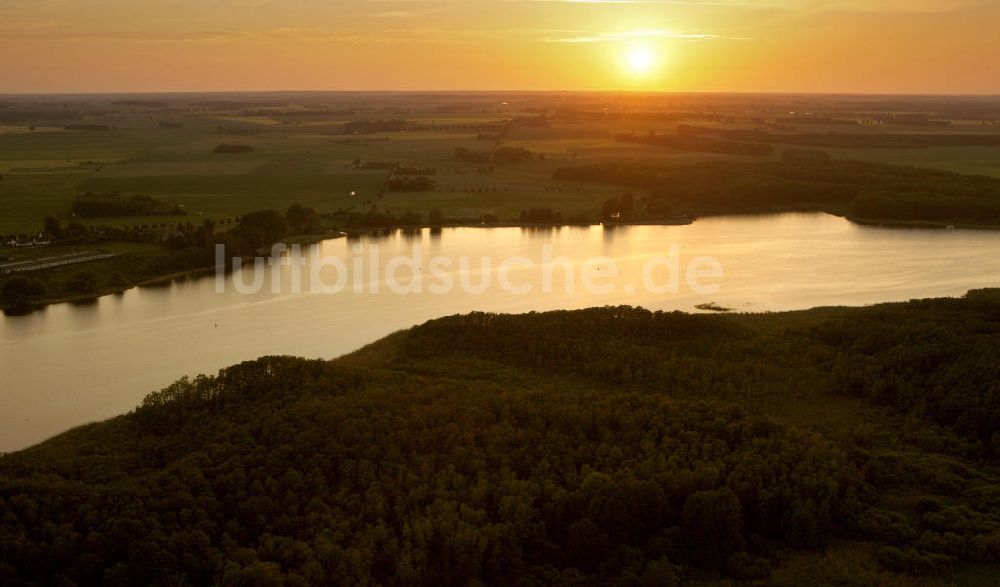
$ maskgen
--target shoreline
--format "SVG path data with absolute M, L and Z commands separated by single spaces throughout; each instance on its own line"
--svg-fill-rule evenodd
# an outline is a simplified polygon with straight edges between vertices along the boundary
M 712 213 L 673 219 L 656 219 L 619 222 L 596 221 L 587 223 L 579 222 L 567 222 L 555 224 L 537 224 L 510 222 L 487 223 L 460 222 L 452 224 L 381 227 L 364 227 L 332 229 L 331 233 L 292 236 L 280 241 L 286 244 L 313 245 L 326 241 L 374 234 L 379 232 L 401 230 L 406 231 L 439 230 L 455 228 L 480 228 L 485 229 L 498 228 L 553 229 L 567 227 L 585 227 L 604 226 L 610 228 L 634 226 L 689 226 L 702 218 L 715 217 L 817 212 L 837 216 L 857 225 L 874 227 L 947 230 L 951 229 L 996 231 L 1000 229 L 1000 225 L 950 224 L 945 222 L 872 219 L 852 217 L 848 214 L 821 210 L 787 210 L 785 211 Z M 0 308 L 0 313 L 5 316 L 22 316 L 44 309 L 48 306 L 65 303 L 78 304 L 92 303 L 105 296 L 119 294 L 138 287 L 154 287 L 202 275 L 214 271 L 216 267 L 210 266 L 155 276 L 131 284 L 106 288 L 94 293 L 48 298 L 33 303 L 23 308 Z
M 195 277 L 216 271 L 216 267 L 214 265 L 154 276 L 129 284 L 111 287 L 106 287 L 92 293 L 63 296 L 42 299 L 22 307 L 0 307 L 0 313 L 4 316 L 22 316 L 44 309 L 49 306 L 63 303 L 84 304 L 95 302 L 104 296 L 120 294 L 138 287 L 155 287 Z M 346 237 L 347 233 L 338 230 L 337 233 L 302 235 L 291 237 L 282 241 L 288 244 L 303 244 L 310 245 L 329 240 Z
M 951 223 L 940 221 L 921 221 L 878 219 L 860 218 L 847 215 L 842 216 L 849 221 L 859 225 L 889 228 L 906 228 L 950 230 L 954 229 L 992 231 L 1000 230 L 1000 225 L 957 223 Z
M 637 226 L 685 226 L 693 224 L 698 218 L 689 218 L 685 219 L 638 220 L 622 222 L 599 221 L 587 222 L 538 223 L 499 222 L 487 224 L 483 223 L 463 222 L 434 225 L 426 224 L 406 226 L 364 227 L 345 228 L 341 229 L 348 236 L 359 234 L 368 234 L 381 231 L 406 230 L 416 231 L 425 229 L 438 230 L 456 228 L 480 228 L 484 229 L 501 228 L 529 228 L 550 229 L 568 227 L 580 228 L 598 226 L 616 227 Z
M 3 308 L 1 313 L 5 316 L 21 316 L 30 314 L 36 311 L 42 310 L 49 306 L 66 303 L 82 305 L 95 302 L 105 296 L 120 294 L 138 287 L 154 287 L 197 276 L 206 273 L 214 271 L 216 267 L 212 266 L 193 269 L 151 277 L 131 284 L 115 287 L 104 288 L 97 292 L 52 298 L 47 298 L 33 303 L 23 308 Z

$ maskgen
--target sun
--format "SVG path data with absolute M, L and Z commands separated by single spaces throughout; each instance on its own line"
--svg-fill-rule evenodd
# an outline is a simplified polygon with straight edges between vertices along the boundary
M 626 65 L 628 72 L 634 75 L 646 75 L 652 72 L 656 64 L 656 56 L 650 48 L 646 47 L 631 47 L 626 54 Z

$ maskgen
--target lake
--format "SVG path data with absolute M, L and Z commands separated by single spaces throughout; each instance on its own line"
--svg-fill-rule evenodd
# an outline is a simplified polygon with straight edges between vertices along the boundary
M 623 304 L 690 311 L 708 301 L 740 311 L 784 310 L 961 295 L 971 288 L 1000 286 L 1000 232 L 866 227 L 829 215 L 817 213 L 705 218 L 687 226 L 565 227 L 559 229 L 457 228 L 325 241 L 283 258 L 306 263 L 281 265 L 274 271 L 266 267 L 260 290 L 243 293 L 260 273 L 249 267 L 219 283 L 211 276 L 154 287 L 139 288 L 84 304 L 58 304 L 25 316 L 0 318 L 0 451 L 18 450 L 78 425 L 128 412 L 148 394 L 183 376 L 210 373 L 243 360 L 279 354 L 328 359 L 353 351 L 390 333 L 441 316 L 472 311 L 517 312 Z M 338 293 L 317 293 L 295 273 L 309 275 L 320 262 L 327 267 L 317 274 L 329 290 L 345 275 Z M 384 279 L 391 266 L 396 280 Z M 341 268 L 360 270 L 344 275 Z

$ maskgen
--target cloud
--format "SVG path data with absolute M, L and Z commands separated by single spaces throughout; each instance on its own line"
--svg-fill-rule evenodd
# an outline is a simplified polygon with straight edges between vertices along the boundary
M 321 27 L 304 28 L 296 27 L 283 27 L 279 28 L 235 30 L 152 31 L 95 30 L 85 31 L 58 29 L 42 30 L 0 29 L 0 40 L 35 41 L 120 41 L 140 43 L 201 42 L 221 42 L 238 40 L 266 42 L 270 41 L 293 42 L 322 42 L 344 44 L 455 44 L 473 42 L 482 36 L 474 31 L 426 28 L 382 29 L 368 33 Z
M 788 11 L 797 11 L 805 13 L 816 12 L 846 12 L 912 14 L 941 13 L 947 13 L 989 5 L 991 0 L 769 0 L 770 4 Z
M 743 8 L 776 9 L 805 13 L 831 11 L 840 11 L 870 13 L 944 13 L 990 5 L 992 0 L 759 0 L 754 2 L 747 0 L 501 0 L 511 2 L 528 2 L 593 5 L 657 5 L 700 6 L 714 6 Z
M 591 43 L 614 42 L 638 39 L 677 39 L 693 41 L 698 41 L 725 38 L 717 35 L 704 33 L 681 33 L 663 30 L 643 30 L 639 31 L 632 31 L 601 33 L 587 35 L 583 34 L 574 36 L 544 37 L 542 41 L 556 43 Z M 561 31 L 565 32 L 575 32 L 573 31 Z

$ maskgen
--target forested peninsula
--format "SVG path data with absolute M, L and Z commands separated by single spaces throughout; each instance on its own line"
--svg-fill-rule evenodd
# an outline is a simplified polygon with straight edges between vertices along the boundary
M 1000 290 L 979 290 L 962 298 L 772 314 L 696 315 L 621 307 L 511 315 L 477 313 L 433 320 L 332 362 L 267 356 L 152 393 L 129 415 L 75 429 L 32 448 L 0 457 L 0 584 L 339 585 L 868 585 L 995 584 L 1000 564 Z

